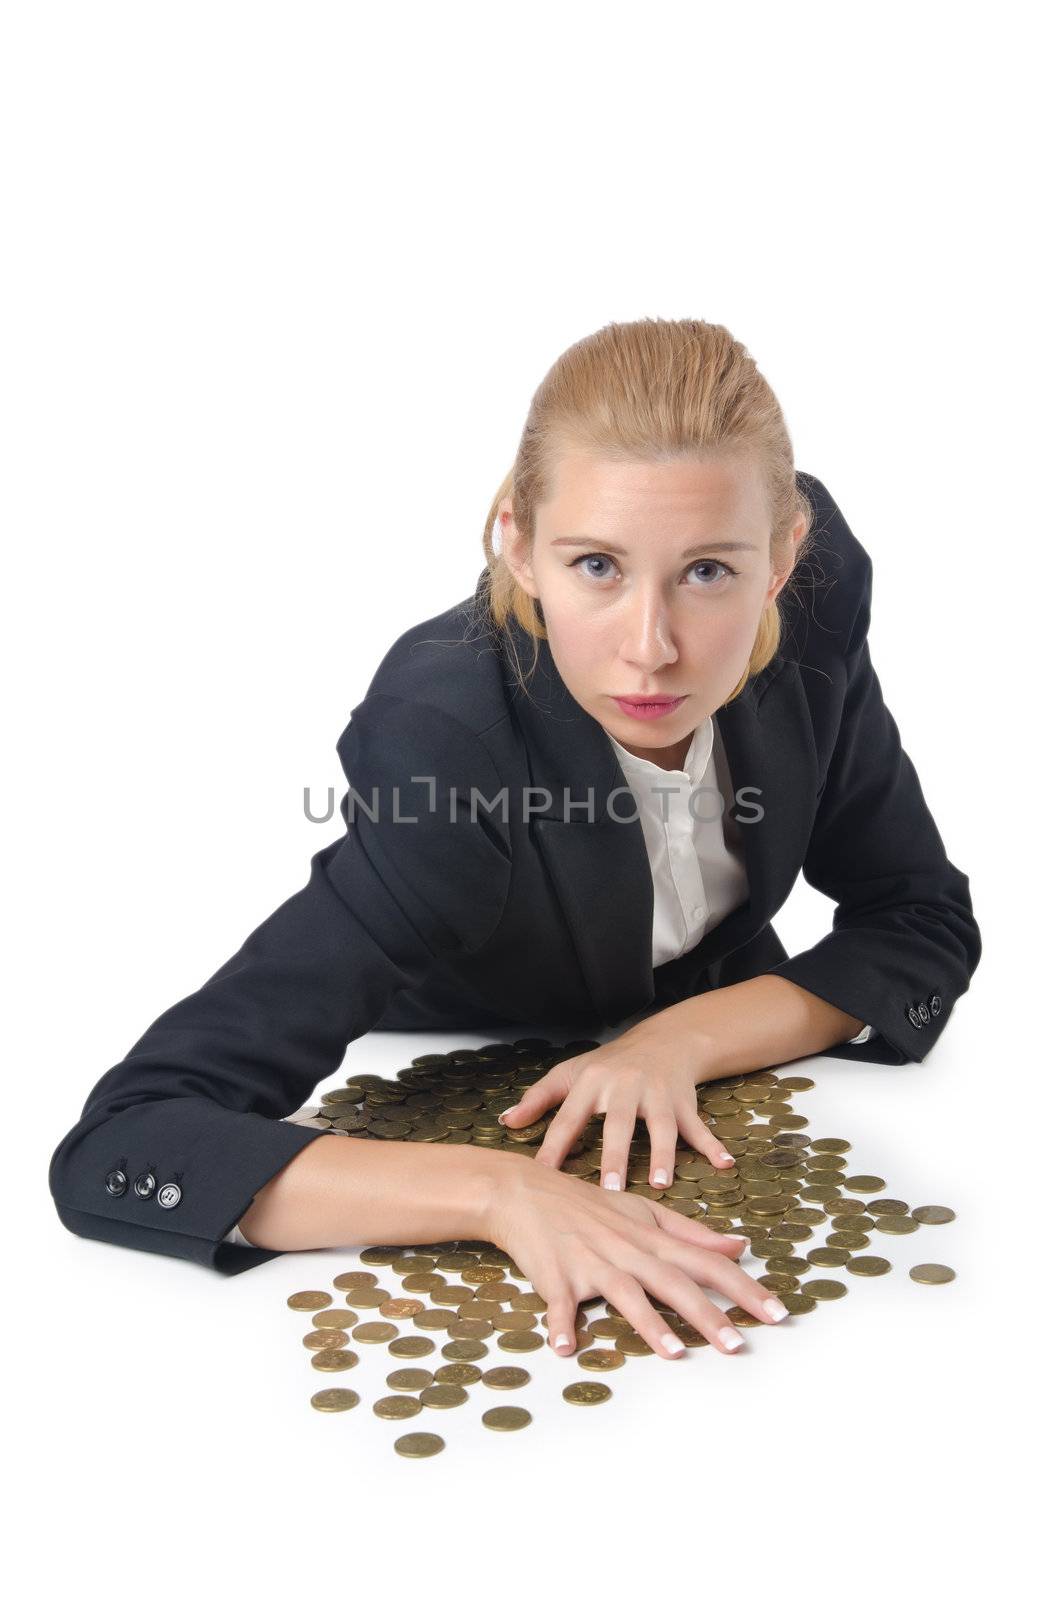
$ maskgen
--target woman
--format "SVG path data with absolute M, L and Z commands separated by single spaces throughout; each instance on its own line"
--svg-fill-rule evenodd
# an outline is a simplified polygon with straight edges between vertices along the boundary
M 965 876 L 949 861 L 869 659 L 871 563 L 820 481 L 796 471 L 781 407 L 750 357 L 724 328 L 691 320 L 609 325 L 562 354 L 536 391 L 515 461 L 485 524 L 486 565 L 473 597 L 406 631 L 386 654 L 337 746 L 351 788 L 343 803 L 345 835 L 313 856 L 308 884 L 279 907 L 201 989 L 168 1009 L 96 1087 L 50 1162 L 50 1186 L 62 1222 L 76 1233 L 238 1271 L 286 1249 L 487 1237 L 511 1253 L 547 1303 L 551 1347 L 570 1355 L 579 1300 L 603 1293 L 662 1356 L 681 1351 L 648 1294 L 672 1305 L 724 1352 L 743 1340 L 702 1287 L 714 1288 L 766 1321 L 787 1313 L 735 1261 L 746 1244 L 623 1188 L 629 1144 L 638 1115 L 650 1131 L 653 1183 L 669 1184 L 678 1134 L 722 1169 L 733 1159 L 697 1116 L 696 1083 L 820 1053 L 895 1063 L 924 1059 L 974 972 L 982 949 Z M 558 1062 L 506 1115 L 519 1128 L 557 1107 L 535 1160 L 502 1149 L 323 1137 L 324 1129 L 286 1120 L 341 1063 L 348 1043 L 371 1029 L 484 1028 L 511 1023 L 610 1026 L 641 1014 L 615 1041 Z M 831 934 L 790 958 L 770 924 L 800 872 L 837 903 Z M 580 1128 L 604 1113 L 601 1185 L 559 1170 Z

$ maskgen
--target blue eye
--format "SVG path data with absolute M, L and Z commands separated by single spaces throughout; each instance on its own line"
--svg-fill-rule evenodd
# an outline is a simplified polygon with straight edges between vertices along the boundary
M 591 561 L 604 562 L 614 565 L 612 558 L 603 552 L 585 554 L 574 559 L 568 566 L 581 569 L 590 579 L 604 576 L 582 567 L 582 563 Z M 697 561 L 689 570 L 706 567 L 716 567 L 729 576 L 735 577 L 738 573 L 727 563 L 710 558 Z M 692 586 L 718 587 L 718 580 L 704 584 L 697 584 Z

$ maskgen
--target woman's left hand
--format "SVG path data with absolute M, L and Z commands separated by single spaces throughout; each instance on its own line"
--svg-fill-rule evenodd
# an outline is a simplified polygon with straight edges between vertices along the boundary
M 604 1113 L 600 1180 L 605 1188 L 624 1189 L 629 1149 L 638 1115 L 645 1121 L 651 1138 L 650 1183 L 663 1189 L 672 1183 L 678 1133 L 693 1148 L 706 1155 L 719 1170 L 729 1170 L 734 1160 L 700 1117 L 696 1093 L 698 1058 L 704 1047 L 663 1012 L 637 1023 L 617 1040 L 561 1061 L 525 1092 L 521 1100 L 499 1116 L 504 1126 L 525 1127 L 538 1120 L 549 1107 L 563 1103 L 551 1121 L 535 1159 L 559 1169 L 574 1141 L 593 1115 Z

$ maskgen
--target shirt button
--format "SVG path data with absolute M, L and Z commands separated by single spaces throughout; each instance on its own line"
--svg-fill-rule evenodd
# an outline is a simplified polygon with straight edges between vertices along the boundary
M 692 911 L 692 920 L 696 922 L 702 921 L 704 916 L 704 908 L 701 906 L 695 906 Z

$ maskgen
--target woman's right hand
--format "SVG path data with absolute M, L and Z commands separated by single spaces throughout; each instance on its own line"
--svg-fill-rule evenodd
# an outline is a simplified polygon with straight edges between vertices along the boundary
M 491 1197 L 488 1237 L 517 1262 L 547 1306 L 549 1343 L 560 1355 L 575 1353 L 575 1319 L 580 1301 L 603 1295 L 661 1356 L 679 1356 L 686 1348 L 648 1298 L 648 1291 L 666 1303 L 726 1354 L 744 1344 L 742 1336 L 702 1289 L 715 1289 L 770 1325 L 788 1315 L 787 1309 L 735 1263 L 748 1241 L 735 1235 L 722 1234 L 655 1201 L 626 1191 L 612 1191 L 513 1153 Z

